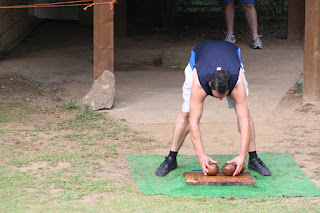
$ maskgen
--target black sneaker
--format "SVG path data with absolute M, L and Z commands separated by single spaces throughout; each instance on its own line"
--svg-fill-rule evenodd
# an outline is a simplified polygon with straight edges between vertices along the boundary
M 165 160 L 159 167 L 156 171 L 155 174 L 158 176 L 165 176 L 171 171 L 177 168 L 177 163 L 176 159 L 169 156 L 164 158 L 166 159 Z
M 255 157 L 251 159 L 250 159 L 248 164 L 248 168 L 252 170 L 254 170 L 260 174 L 264 176 L 271 176 L 271 172 L 265 165 L 260 158 L 256 157 Z

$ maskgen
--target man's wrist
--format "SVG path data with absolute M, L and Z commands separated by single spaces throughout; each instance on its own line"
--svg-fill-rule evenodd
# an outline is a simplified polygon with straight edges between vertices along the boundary
M 240 153 L 240 155 L 239 156 L 244 159 L 246 159 L 248 153 L 247 152 L 245 153 Z
M 197 156 L 200 158 L 206 156 L 206 154 L 202 151 L 198 153 L 197 152 Z

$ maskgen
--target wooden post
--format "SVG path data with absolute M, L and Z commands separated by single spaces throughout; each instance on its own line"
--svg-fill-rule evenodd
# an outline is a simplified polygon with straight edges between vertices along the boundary
M 118 0 L 117 4 L 115 6 L 115 18 L 114 16 L 115 21 L 114 28 L 115 26 L 114 32 L 115 30 L 115 36 L 118 37 L 122 38 L 127 36 L 127 0 Z
M 114 72 L 114 11 L 110 9 L 110 5 L 106 4 L 96 5 L 94 7 L 94 79 L 96 79 L 102 75 L 103 71 L 107 70 L 113 72 Z M 95 3 L 105 2 L 105 0 L 94 0 L 94 4 Z
M 288 0 L 288 30 L 287 39 L 290 40 L 300 40 L 302 41 L 304 37 L 305 17 L 305 0 Z
M 306 13 L 305 30 L 304 65 L 304 71 L 303 94 L 303 103 L 320 103 L 320 0 L 306 0 Z

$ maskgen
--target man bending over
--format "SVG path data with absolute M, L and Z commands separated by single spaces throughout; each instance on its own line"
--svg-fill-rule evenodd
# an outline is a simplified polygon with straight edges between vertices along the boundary
M 233 162 L 237 164 L 234 176 L 240 173 L 242 166 L 245 161 L 247 155 L 249 152 L 249 159 L 248 168 L 256 171 L 262 175 L 267 176 L 271 175 L 270 171 L 257 155 L 256 150 L 254 125 L 249 112 L 247 99 L 248 89 L 244 71 L 240 56 L 240 49 L 232 43 L 225 41 L 209 41 L 198 44 L 192 51 L 189 63 L 185 69 L 185 81 L 183 85 L 183 94 L 184 102 L 182 106 L 182 110 L 176 119 L 170 152 L 164 161 L 156 171 L 156 176 L 164 176 L 177 167 L 177 163 L 176 156 L 184 141 L 186 136 L 190 132 L 192 141 L 201 166 L 204 174 L 207 175 L 208 162 L 218 163 L 205 154 L 202 142 L 200 130 L 200 121 L 203 111 L 204 100 L 208 95 L 222 100 L 225 96 L 228 102 L 229 108 L 234 108 L 237 118 L 238 129 L 241 137 L 240 154 L 228 162 Z

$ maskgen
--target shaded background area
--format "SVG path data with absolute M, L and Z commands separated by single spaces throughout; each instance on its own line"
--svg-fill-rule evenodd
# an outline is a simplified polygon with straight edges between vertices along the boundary
M 223 5 L 220 0 L 158 0 L 154 1 L 138 0 L 127 1 L 128 7 L 128 24 L 132 26 L 168 26 L 173 25 L 177 26 L 182 25 L 200 25 L 214 27 L 223 27 L 224 23 L 223 14 Z M 288 0 L 260 0 L 255 2 L 255 7 L 257 11 L 261 29 L 263 25 L 270 21 L 287 17 L 288 13 Z M 243 9 L 240 2 L 236 1 L 236 17 L 235 21 L 236 25 L 245 21 Z
M 224 31 L 224 23 L 222 5 L 219 0 L 190 0 L 186 1 L 180 0 L 157 0 L 153 1 L 145 0 L 120 0 L 115 6 L 115 38 L 123 37 L 125 35 L 129 37 L 135 34 L 144 33 L 164 33 L 168 34 L 171 30 L 182 29 L 186 31 L 194 28 L 199 31 L 198 27 L 205 27 L 213 30 Z M 0 9 L 0 57 L 7 54 L 25 38 L 30 32 L 38 27 L 40 23 L 46 20 L 52 20 L 73 21 L 82 25 L 93 26 L 93 8 L 91 7 L 84 11 L 82 7 L 76 7 L 40 8 L 20 9 Z M 286 37 L 288 9 L 288 0 L 258 0 L 255 4 L 258 13 L 259 29 L 264 35 L 268 32 L 273 33 L 282 31 Z M 235 32 L 239 33 L 247 33 L 248 29 L 240 3 L 236 4 Z M 0 2 L 0 6 L 31 4 L 28 0 L 21 1 L 17 0 L 13 0 L 9 2 Z M 45 3 L 51 3 L 58 2 L 58 0 L 36 0 L 34 4 Z

